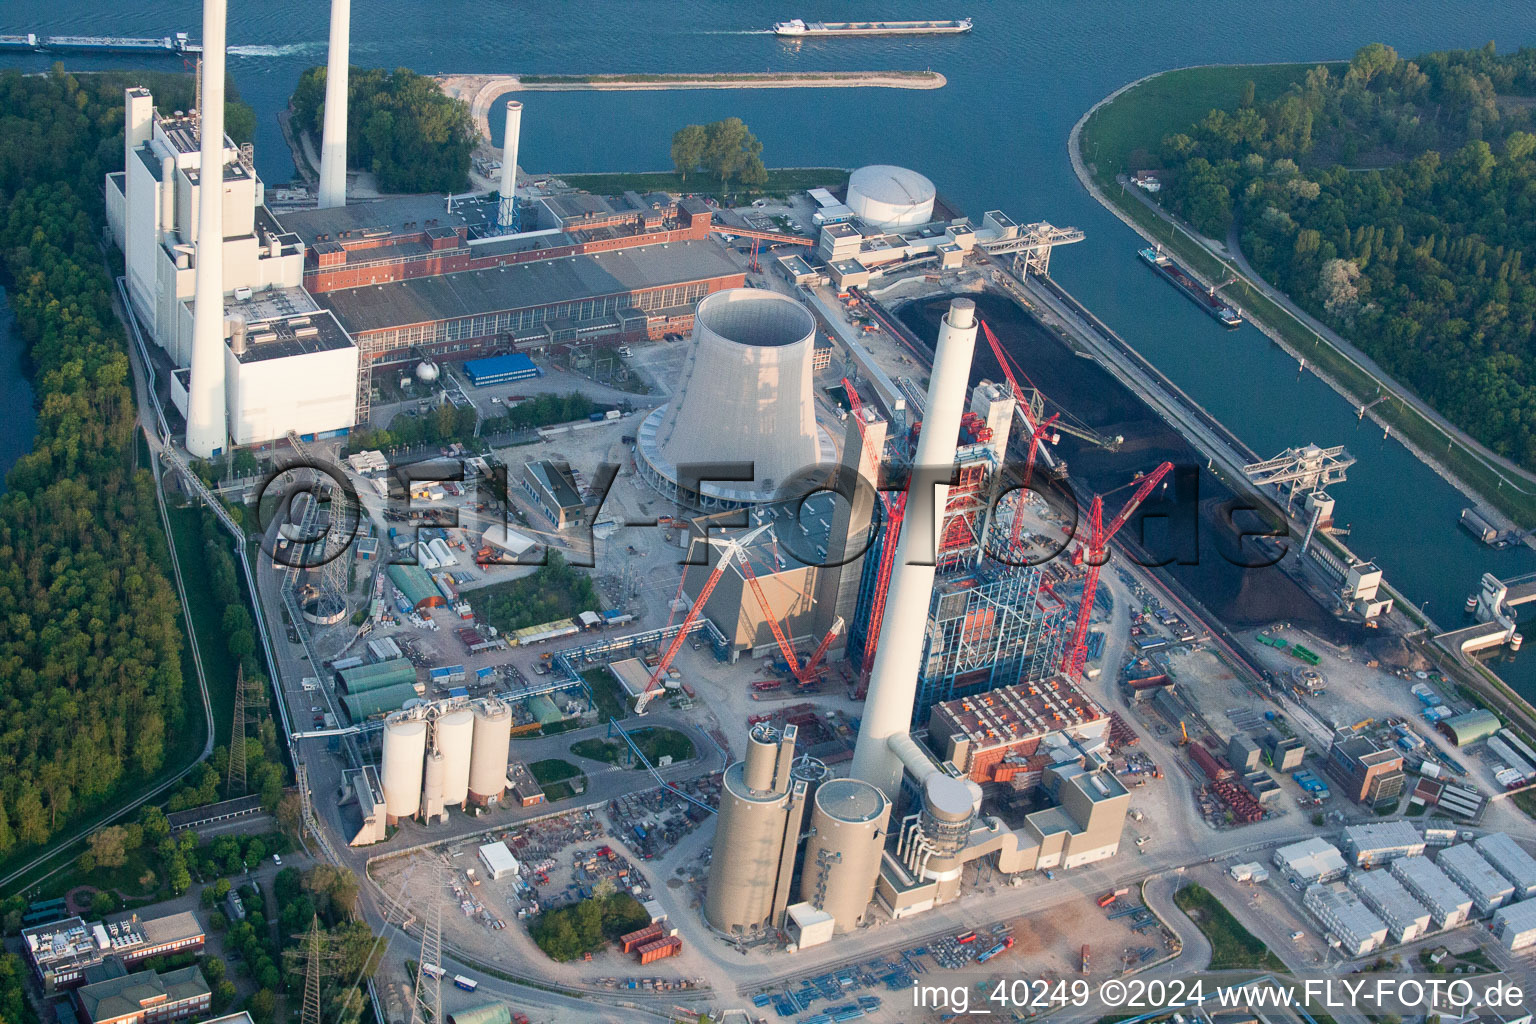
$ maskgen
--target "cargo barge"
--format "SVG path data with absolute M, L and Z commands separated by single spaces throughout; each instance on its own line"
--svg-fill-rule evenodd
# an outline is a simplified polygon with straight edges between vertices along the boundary
M 955 20 L 829 22 L 808 22 L 798 19 L 775 23 L 772 30 L 777 36 L 794 38 L 805 37 L 895 35 L 958 34 L 972 31 L 972 20 L 967 18 Z
M 201 45 L 190 41 L 186 33 L 180 32 L 172 36 L 156 38 L 143 38 L 100 36 L 44 36 L 33 33 L 0 36 L 0 50 L 27 50 L 39 52 L 53 51 L 93 53 L 164 53 L 177 55 L 201 53 Z
M 1139 249 L 1139 256 L 1161 276 L 1176 286 L 1212 317 L 1229 328 L 1236 328 L 1244 322 L 1237 310 L 1215 295 L 1214 289 L 1208 290 L 1201 285 L 1186 271 L 1169 257 L 1161 252 L 1160 247 L 1154 248 Z

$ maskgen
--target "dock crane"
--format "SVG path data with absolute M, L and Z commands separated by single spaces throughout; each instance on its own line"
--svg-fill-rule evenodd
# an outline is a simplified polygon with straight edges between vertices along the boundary
M 1080 551 L 1080 560 L 1088 566 L 1073 635 L 1063 655 L 1061 671 L 1070 677 L 1080 675 L 1086 662 L 1088 629 L 1101 569 L 1107 560 L 1109 542 L 1135 511 L 1173 468 L 1173 463 L 1165 461 L 1143 479 L 1130 499 L 1106 528 L 1102 525 L 1103 497 L 1096 495 L 1092 500 L 1089 512 L 1090 539 L 1086 548 Z
M 859 678 L 859 691 L 866 686 L 873 663 L 894 565 L 895 552 L 903 520 L 907 495 L 905 491 L 893 493 L 881 490 L 880 495 L 885 508 L 886 523 L 876 578 L 876 585 L 872 597 Z M 865 429 L 863 404 L 851 382 L 845 377 L 842 383 L 861 435 Z

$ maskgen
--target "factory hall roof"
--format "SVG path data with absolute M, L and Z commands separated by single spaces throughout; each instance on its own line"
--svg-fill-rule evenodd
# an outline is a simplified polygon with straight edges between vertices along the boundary
M 276 216 L 286 230 L 296 233 L 310 247 L 323 235 L 335 240 L 350 232 L 356 232 L 355 237 L 383 237 L 405 231 L 423 230 L 430 226 L 456 227 L 470 223 L 470 213 L 477 224 L 483 219 L 483 211 L 477 206 L 460 204 L 450 213 L 444 196 L 428 194 L 401 196 L 322 209 L 315 208 L 282 212 Z
M 319 296 L 351 334 L 369 331 L 634 292 L 743 273 L 740 267 L 713 240 L 689 240 L 595 254 L 580 255 L 327 292 Z

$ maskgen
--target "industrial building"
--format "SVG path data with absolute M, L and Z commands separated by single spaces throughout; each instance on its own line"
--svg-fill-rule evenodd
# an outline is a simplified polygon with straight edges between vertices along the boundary
M 478 846 L 477 854 L 485 869 L 487 878 L 494 881 L 518 875 L 520 870 L 519 863 L 503 841 L 498 841 Z
M 1110 723 L 1103 710 L 1068 678 L 1059 676 L 1041 685 L 1023 683 L 932 706 L 927 724 L 930 741 L 942 759 L 953 763 L 960 771 L 978 783 L 999 782 L 1022 785 L 1037 785 L 1042 771 L 1051 764 L 1080 760 L 1082 750 L 1103 746 Z
M 1355 957 L 1375 951 L 1387 942 L 1388 926 L 1378 917 L 1349 889 L 1338 883 L 1328 884 L 1318 883 L 1307 887 L 1302 901 L 1346 953 Z
M 1499 909 L 1494 913 L 1491 926 L 1494 933 L 1508 951 L 1518 951 L 1536 944 L 1536 901 L 1522 901 Z
M 482 359 L 469 360 L 464 363 L 464 373 L 475 387 L 481 387 L 539 378 L 544 372 L 528 357 L 520 353 L 508 353 L 503 355 Z
M 206 937 L 203 927 L 190 911 L 141 920 L 136 913 L 119 920 L 109 920 L 88 925 L 78 916 L 21 930 L 21 936 L 26 956 L 44 990 L 49 992 L 78 985 L 85 979 L 85 972 L 111 956 L 127 967 L 160 955 L 201 949 Z
M 1329 748 L 1326 764 L 1327 771 L 1339 784 L 1345 795 L 1355 802 L 1372 807 L 1382 806 L 1397 801 L 1403 793 L 1407 779 L 1402 770 L 1403 760 L 1400 754 L 1390 748 L 1379 747 L 1370 737 L 1340 733 Z
M 558 532 L 580 521 L 584 517 L 585 505 L 568 465 L 550 460 L 536 460 L 525 464 L 519 483 L 522 491 Z
M 1246 734 L 1236 733 L 1228 741 L 1227 755 L 1229 763 L 1239 774 L 1258 770 L 1262 754 L 1260 746 Z
M 1436 862 L 1446 874 L 1472 897 L 1476 917 L 1486 917 L 1513 898 L 1514 886 L 1484 858 L 1472 844 L 1464 843 L 1442 849 L 1436 856 Z
M 1432 919 L 1430 911 L 1395 878 L 1387 871 L 1351 870 L 1348 877 L 1348 885 L 1388 927 L 1392 942 L 1396 943 L 1411 942 L 1430 931 Z
M 1348 865 L 1337 848 L 1318 836 L 1295 843 L 1276 848 L 1272 855 L 1273 864 L 1289 875 L 1303 882 L 1314 883 L 1326 883 L 1344 877 Z
M 1343 829 L 1342 844 L 1344 852 L 1357 867 L 1368 868 L 1382 865 L 1400 857 L 1422 856 L 1426 847 L 1425 839 L 1413 825 L 1405 820 L 1347 826 Z
M 80 987 L 74 994 L 85 1024 L 158 1024 L 185 1019 L 206 1012 L 211 1004 L 211 990 L 198 967 L 194 965 L 160 974 L 150 970 L 133 973 L 111 972 L 114 976 Z
M 729 935 L 751 934 L 782 926 L 789 899 L 805 808 L 826 779 L 826 766 L 812 757 L 794 758 L 798 729 L 790 724 L 781 732 L 761 723 L 749 733 L 747 758 L 730 766 L 724 774 L 716 835 L 704 903 L 704 919 L 716 930 Z
M 1491 833 L 1476 839 L 1473 845 L 1492 867 L 1514 886 L 1513 898 L 1523 900 L 1536 896 L 1536 859 L 1506 833 Z
M 381 774 L 387 825 L 393 825 L 404 819 L 420 816 L 424 821 L 446 820 L 449 807 L 496 806 L 501 802 L 510 783 L 507 778 L 512 714 L 504 702 L 490 697 L 471 700 L 456 699 L 427 703 L 390 715 L 384 723 Z
M 1422 856 L 1395 860 L 1390 865 L 1390 873 L 1429 910 L 1435 930 L 1446 930 L 1458 927 L 1467 921 L 1473 908 L 1472 898 L 1435 864 Z
M 1441 719 L 1435 727 L 1458 747 L 1464 747 L 1496 735 L 1502 727 L 1502 722 L 1491 712 L 1482 708 L 1476 708 L 1468 712 Z
M 1268 733 L 1265 739 L 1265 745 L 1271 767 L 1278 771 L 1287 772 L 1301 768 L 1306 754 L 1306 745 L 1300 738 L 1293 736 L 1281 736 L 1275 733 Z

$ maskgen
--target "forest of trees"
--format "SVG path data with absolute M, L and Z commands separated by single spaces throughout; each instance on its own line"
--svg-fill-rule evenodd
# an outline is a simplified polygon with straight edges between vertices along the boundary
M 598 599 L 589 575 L 570 567 L 560 552 L 551 550 L 546 564 L 530 575 L 476 592 L 476 602 L 484 619 L 504 633 L 569 617 L 581 611 L 598 609 Z
M 768 175 L 761 156 L 763 146 L 740 118 L 731 117 L 704 125 L 687 125 L 675 132 L 671 142 L 671 156 L 678 175 L 685 184 L 691 174 L 703 169 L 718 179 L 723 190 L 733 181 L 750 188 L 765 185 Z
M 468 188 L 471 155 L 479 139 L 467 104 L 444 94 L 436 81 L 401 67 L 390 73 L 382 69 L 351 67 L 348 80 L 348 167 L 375 173 L 379 190 L 395 193 L 428 192 L 460 193 Z M 323 122 L 326 68 L 317 66 L 303 72 L 291 100 L 294 126 L 320 139 Z
M 476 411 L 472 406 L 457 407 L 446 403 L 417 416 L 402 411 L 394 417 L 387 428 L 356 431 L 349 440 L 349 450 L 388 449 L 426 444 L 469 443 L 475 435 Z M 480 436 L 492 436 L 585 418 L 599 407 L 590 398 L 575 392 L 565 395 L 545 394 L 531 397 L 510 407 L 503 416 L 485 418 L 480 425 Z
M 1244 254 L 1265 278 L 1356 345 L 1451 420 L 1490 447 L 1529 468 L 1536 468 L 1536 262 L 1524 255 L 1536 246 L 1536 140 L 1531 119 L 1536 87 L 1536 49 L 1501 56 L 1492 49 L 1434 54 L 1405 61 L 1389 47 L 1374 43 L 1361 49 L 1341 76 L 1319 66 L 1274 102 L 1256 106 L 1250 85 L 1228 110 L 1214 110 L 1198 123 L 1163 140 L 1161 152 L 1136 165 L 1167 168 L 1162 200 L 1204 234 L 1224 240 L 1235 224 Z
M 591 898 L 543 913 L 530 925 L 530 934 L 543 952 L 558 962 L 565 962 L 602 949 L 609 941 L 645 926 L 651 917 L 636 899 L 627 893 L 615 891 L 611 880 L 603 880 L 594 887 L 594 894 Z
M 26 349 L 39 410 L 35 448 L 11 469 L 0 509 L 0 775 L 0 857 L 37 846 L 148 782 L 166 767 L 168 752 L 199 727 L 182 678 L 176 596 L 161 568 L 166 544 L 148 471 L 135 468 L 134 413 L 123 330 L 113 311 L 111 286 L 101 248 L 104 172 L 122 166 L 122 90 L 127 83 L 149 85 L 161 103 L 185 108 L 191 100 L 191 76 L 109 74 L 73 77 L 57 66 L 47 76 L 0 72 L 0 268 Z

